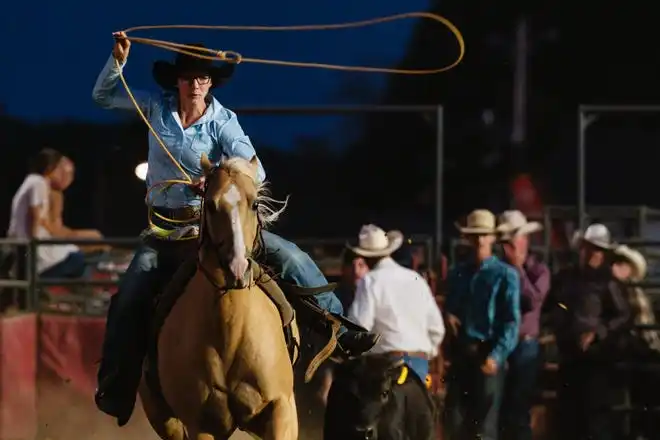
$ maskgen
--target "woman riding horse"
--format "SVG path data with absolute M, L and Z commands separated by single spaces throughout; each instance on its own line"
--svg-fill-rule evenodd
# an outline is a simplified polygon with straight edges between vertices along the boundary
M 148 318 L 153 298 L 165 286 L 176 269 L 191 252 L 191 245 L 199 232 L 198 221 L 189 219 L 199 217 L 200 199 L 194 187 L 181 185 L 152 193 L 150 204 L 156 217 L 144 234 L 149 238 L 137 251 L 121 283 L 119 291 L 111 300 L 95 399 L 100 410 L 116 418 L 120 427 L 127 423 L 134 408 L 136 392 L 142 374 L 142 363 L 147 346 Z M 165 144 L 172 157 L 162 148 L 155 136 L 149 134 L 148 172 L 146 182 L 148 187 L 163 181 L 182 178 L 182 172 L 198 179 L 204 177 L 199 158 L 205 153 L 215 164 L 228 157 L 241 157 L 249 160 L 256 154 L 250 140 L 244 133 L 234 113 L 220 104 L 208 91 L 230 79 L 234 70 L 234 64 L 226 63 L 216 66 L 209 60 L 178 53 L 174 64 L 158 60 L 153 67 L 153 78 L 164 91 L 159 94 L 133 92 L 137 103 L 153 128 Z M 267 261 L 284 281 L 307 287 L 316 287 L 328 284 L 325 277 L 309 256 L 292 243 L 272 233 L 263 230 L 262 235 Z M 134 105 L 118 83 L 130 49 L 130 42 L 125 33 L 114 33 L 115 41 L 112 55 L 101 72 L 93 90 L 93 100 L 106 109 L 135 110 Z M 342 329 L 339 339 L 339 347 L 353 356 L 369 350 L 378 341 L 378 336 L 367 332 Z M 315 296 L 320 307 L 335 314 L 343 314 L 342 305 L 332 291 Z M 264 181 L 265 171 L 259 161 L 258 182 Z
M 273 281 L 261 268 L 248 262 L 259 240 L 259 231 L 277 219 L 282 211 L 271 211 L 266 186 L 257 183 L 258 163 L 256 156 L 250 161 L 237 157 L 224 160 L 217 168 L 203 154 L 201 164 L 206 176 L 202 207 L 200 236 L 197 255 L 184 263 L 160 297 L 155 313 L 156 349 L 151 345 L 145 368 L 144 379 L 139 390 L 144 410 L 151 425 L 162 440 L 228 440 L 236 429 L 252 433 L 258 438 L 277 440 L 298 440 L 299 433 L 292 363 L 298 358 L 300 341 L 295 318 L 291 318 L 288 336 L 283 330 L 283 314 L 272 297 Z M 189 276 L 190 267 L 197 269 L 193 277 Z M 252 276 L 245 276 L 245 267 L 249 267 Z

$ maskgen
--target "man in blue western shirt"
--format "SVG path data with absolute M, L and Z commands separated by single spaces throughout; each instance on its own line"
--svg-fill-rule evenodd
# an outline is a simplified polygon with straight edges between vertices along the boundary
M 448 275 L 445 308 L 447 326 L 453 338 L 450 356 L 451 365 L 447 381 L 448 388 L 446 405 L 449 438 L 461 440 L 476 439 L 493 440 L 497 438 L 497 415 L 502 387 L 505 361 L 517 345 L 520 320 L 520 280 L 517 271 L 493 255 L 492 248 L 496 238 L 496 217 L 488 210 L 475 210 L 467 217 L 467 225 L 458 228 L 471 245 L 472 251 L 469 259 L 452 267 Z

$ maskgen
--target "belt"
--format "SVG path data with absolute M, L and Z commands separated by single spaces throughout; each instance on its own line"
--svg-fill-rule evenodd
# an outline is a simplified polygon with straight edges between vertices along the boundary
M 192 222 L 197 220 L 200 215 L 201 211 L 201 206 L 185 206 L 187 207 L 176 208 L 154 207 L 153 206 L 153 210 L 160 215 L 169 219 L 180 221 L 184 221 L 189 220 Z
M 160 254 L 182 256 L 194 256 L 196 252 L 199 248 L 196 240 L 169 240 L 159 239 L 158 237 L 150 236 L 145 236 L 143 239 L 144 243 L 151 247 L 156 249 Z
M 426 352 L 414 351 L 389 351 L 388 354 L 399 357 L 412 357 L 423 358 L 428 360 L 430 356 Z
M 522 341 L 527 341 L 536 340 L 537 338 L 537 336 L 531 335 L 519 335 L 519 342 Z
M 150 223 L 148 228 L 142 233 L 143 239 L 148 237 L 166 241 L 174 241 L 194 239 L 198 237 L 200 228 L 199 221 L 201 209 L 198 207 L 189 206 L 187 207 L 175 208 L 153 207 L 154 217 L 150 216 Z

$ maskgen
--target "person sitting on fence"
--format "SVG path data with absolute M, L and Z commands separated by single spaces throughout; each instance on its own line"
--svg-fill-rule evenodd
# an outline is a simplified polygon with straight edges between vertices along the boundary
M 51 226 L 51 231 L 54 237 L 60 238 L 83 239 L 92 239 L 99 240 L 103 238 L 101 232 L 95 229 L 74 229 L 64 224 L 63 216 L 64 204 L 64 192 L 70 187 L 74 180 L 75 176 L 75 170 L 74 163 L 69 157 L 63 156 L 58 166 L 51 177 L 51 187 L 49 195 L 49 222 Z M 92 253 L 102 251 L 106 251 L 111 248 L 107 245 L 78 245 L 79 249 L 85 253 Z
M 32 239 L 48 239 L 53 238 L 53 227 L 49 220 L 49 195 L 50 187 L 62 158 L 62 154 L 55 150 L 47 148 L 40 151 L 32 161 L 30 165 L 30 171 L 13 197 L 10 224 L 8 232 L 9 237 Z M 86 268 L 84 256 L 75 245 L 66 244 L 56 245 L 41 245 L 37 246 L 36 263 L 36 272 L 43 278 L 77 278 L 84 275 Z
M 640 252 L 625 245 L 620 245 L 613 250 L 614 260 L 612 266 L 612 272 L 615 277 L 625 283 L 639 283 L 645 278 L 647 270 L 647 265 L 646 260 Z M 656 321 L 651 301 L 641 287 L 632 285 L 625 288 L 626 296 L 630 304 L 633 324 L 638 326 L 642 325 L 649 326 L 655 325 Z M 660 353 L 660 335 L 658 330 L 654 329 L 633 329 L 632 334 L 636 339 L 644 344 L 646 348 L 657 354 Z

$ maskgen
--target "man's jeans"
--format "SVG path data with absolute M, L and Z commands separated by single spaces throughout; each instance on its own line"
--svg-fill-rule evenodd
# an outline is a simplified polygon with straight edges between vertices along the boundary
M 422 383 L 426 383 L 426 378 L 429 373 L 429 362 L 426 358 L 418 357 L 413 357 L 406 355 L 402 359 L 409 368 L 421 379 Z
M 615 438 L 611 408 L 610 393 L 612 388 L 610 360 L 591 356 L 587 353 L 575 358 L 563 359 L 560 364 L 559 373 L 558 405 L 561 434 L 563 439 L 574 440 L 592 439 L 597 440 L 610 440 Z
M 80 278 L 85 276 L 87 272 L 87 264 L 85 260 L 85 255 L 79 251 L 69 253 L 65 259 L 40 273 L 40 278 Z
M 531 440 L 532 436 L 530 412 L 536 390 L 537 380 L 540 364 L 540 347 L 537 339 L 521 340 L 512 354 L 508 358 L 508 368 L 506 376 L 502 408 L 500 415 L 501 438 L 508 440 Z
M 503 366 L 499 367 L 496 375 L 486 375 L 480 370 L 486 356 L 480 355 L 474 355 L 456 354 L 452 360 L 447 379 L 447 393 L 445 407 L 445 440 L 473 440 L 477 438 L 484 440 L 497 440 L 497 421 L 501 399 L 504 375 Z
M 147 348 L 149 326 L 148 319 L 155 296 L 165 287 L 182 262 L 187 258 L 187 254 L 159 251 L 146 244 L 140 247 L 134 256 L 122 280 L 119 291 L 112 297 L 107 319 L 105 338 L 103 348 L 103 360 L 99 375 L 99 382 L 110 373 L 118 369 L 126 383 L 126 393 L 133 393 L 124 397 L 133 398 L 141 377 L 141 363 Z M 280 276 L 282 280 L 308 287 L 317 287 L 327 284 L 326 278 L 311 258 L 294 244 L 270 232 L 262 231 L 267 258 L 267 262 Z M 342 305 L 333 292 L 327 292 L 316 296 L 320 306 L 328 311 L 339 314 L 343 313 Z M 164 247 L 173 244 L 164 242 Z

